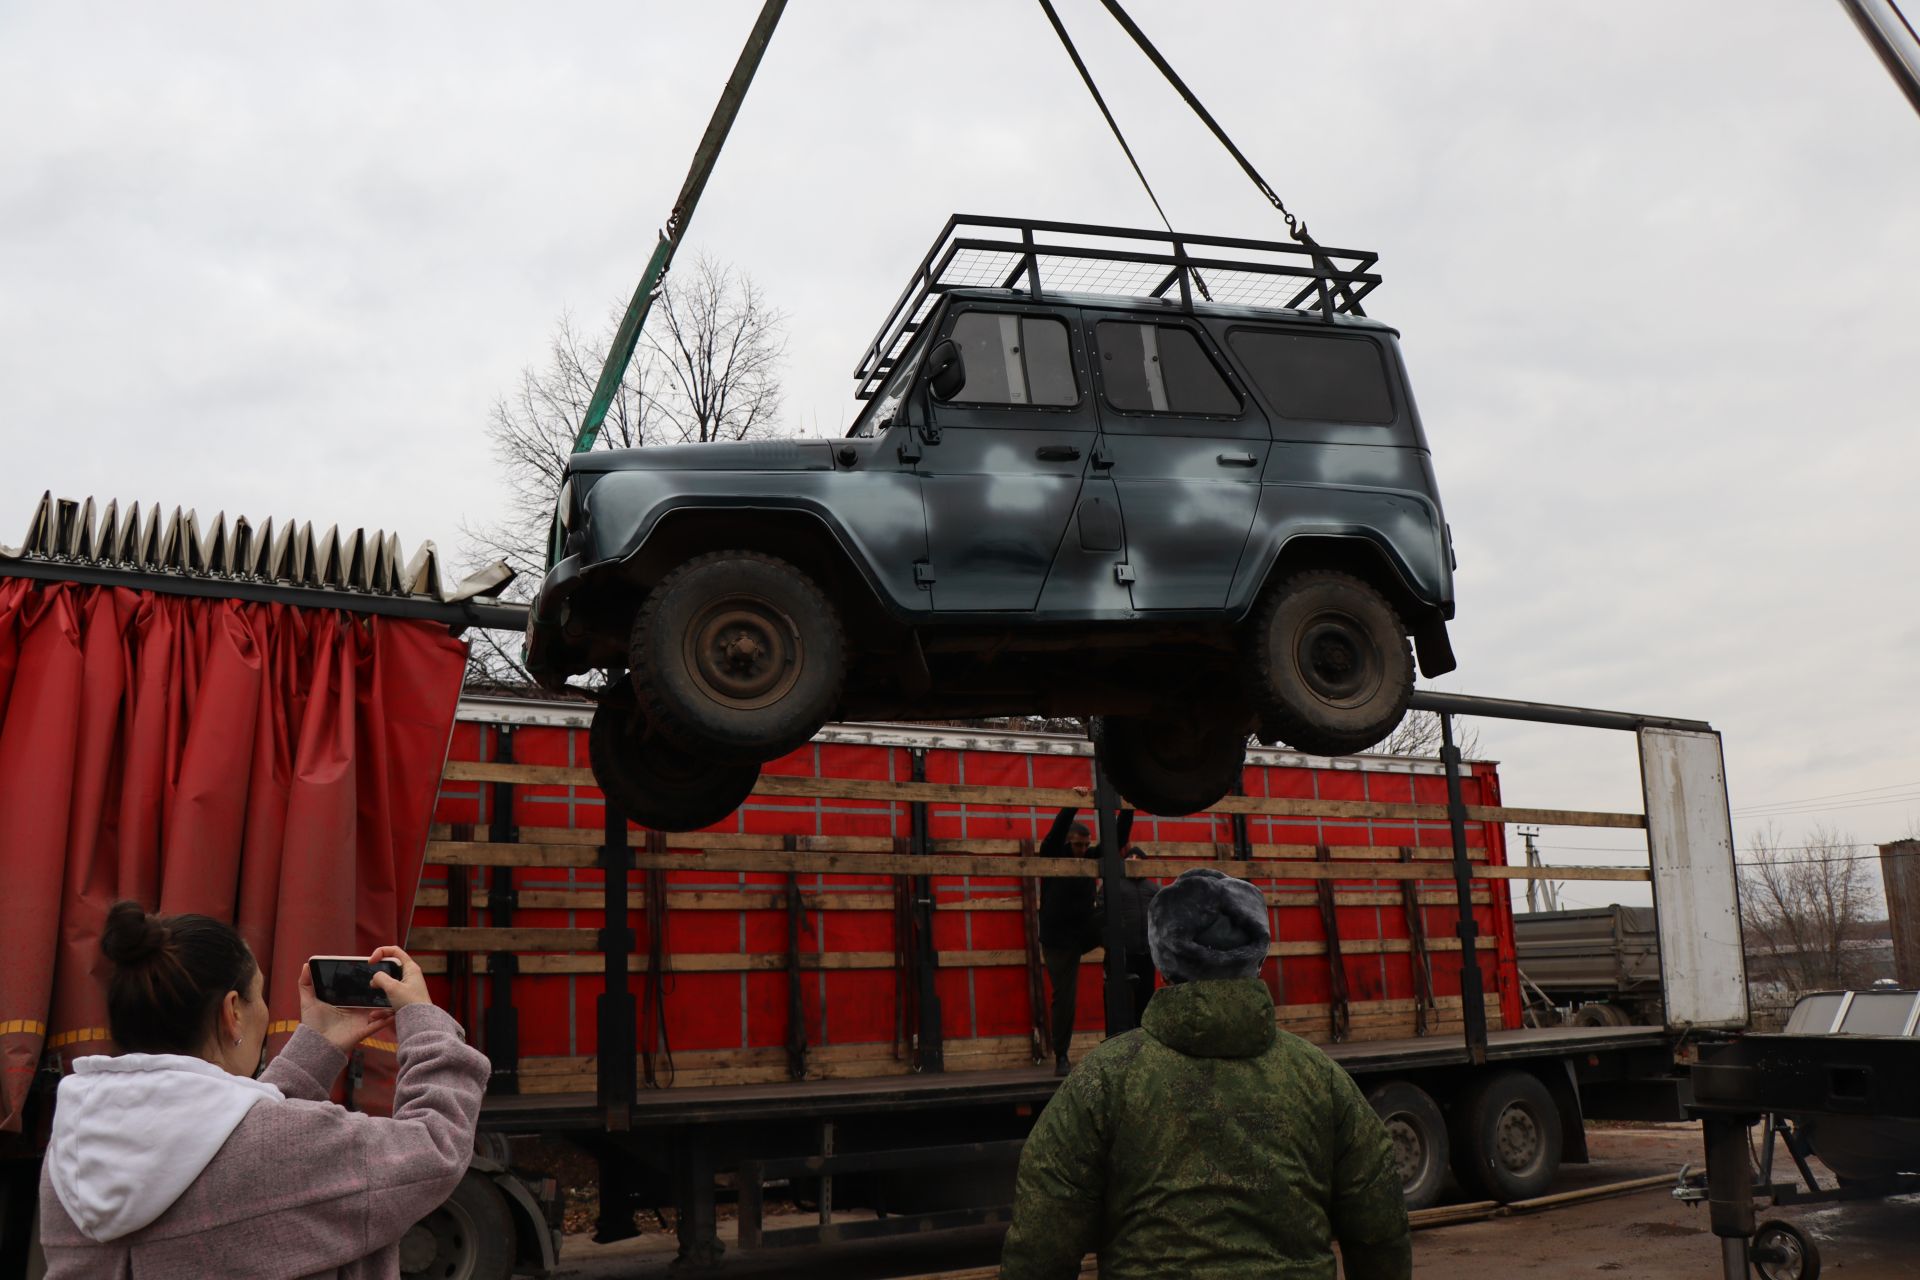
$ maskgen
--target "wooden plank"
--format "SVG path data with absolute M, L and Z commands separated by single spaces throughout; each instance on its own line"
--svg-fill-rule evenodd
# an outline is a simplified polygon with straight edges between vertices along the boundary
M 408 937 L 408 951 L 443 951 L 577 952 L 594 950 L 599 946 L 598 930 L 582 928 L 497 927 L 428 927 L 411 928 Z
M 790 836 L 703 832 L 668 835 L 669 848 L 676 850 L 776 851 L 791 848 L 795 851 L 889 853 L 896 846 L 893 837 L 817 836 Z M 1016 839 L 947 839 L 930 840 L 929 847 L 934 854 L 985 855 L 1018 854 L 1024 844 Z M 521 838 L 530 843 L 597 846 L 605 839 L 601 828 L 522 827 Z M 1138 841 L 1146 857 L 1218 860 L 1222 845 L 1213 842 Z M 1331 859 L 1379 860 L 1385 854 L 1397 860 L 1401 844 L 1360 845 L 1336 844 L 1328 847 Z M 1250 847 L 1254 858 L 1317 860 L 1317 844 L 1254 844 Z M 1413 849 L 1414 859 L 1445 861 L 1451 858 L 1450 847 L 1428 846 Z M 430 840 L 440 842 L 454 839 L 452 826 L 440 823 L 431 829 Z M 488 843 L 484 829 L 473 832 L 465 843 Z M 644 829 L 633 828 L 637 844 Z M 1485 850 L 1473 850 L 1484 858 Z
M 736 891 L 714 890 L 671 891 L 667 896 L 668 909 L 678 911 L 752 911 L 785 910 L 785 893 L 748 887 Z M 601 911 L 604 900 L 602 889 L 523 889 L 518 890 L 518 906 L 528 910 Z M 856 892 L 802 893 L 803 909 L 810 911 L 894 911 L 898 905 L 892 893 Z M 1011 892 L 996 896 L 976 896 L 960 900 L 937 899 L 938 911 L 1020 911 L 1020 899 Z M 1398 906 L 1402 898 L 1395 890 L 1342 890 L 1335 891 L 1338 906 Z M 1270 891 L 1264 894 L 1269 906 L 1314 906 L 1318 900 L 1308 891 Z M 439 908 L 447 905 L 447 891 L 442 888 L 424 888 L 415 895 L 416 907 Z M 1418 900 L 1427 905 L 1452 906 L 1456 899 L 1452 888 L 1421 889 Z M 637 889 L 629 894 L 630 911 L 644 910 L 645 892 Z M 1484 889 L 1471 895 L 1475 905 L 1487 905 L 1492 899 Z
M 859 876 L 918 875 L 1018 878 L 1023 877 L 1098 878 L 1098 864 L 1088 859 L 963 855 L 915 855 L 768 851 L 719 851 L 700 854 L 634 855 L 635 870 L 754 872 Z M 1140 878 L 1169 878 L 1194 867 L 1206 867 L 1242 878 L 1277 880 L 1441 880 L 1450 874 L 1440 859 L 1423 860 L 1423 865 L 1352 860 L 1320 864 L 1259 858 L 1241 862 L 1190 861 L 1158 859 L 1129 864 L 1128 874 Z M 443 841 L 428 843 L 428 862 L 448 866 L 592 867 L 598 852 L 581 846 Z M 1554 879 L 1580 879 L 1582 868 L 1547 868 Z M 1514 868 L 1490 868 L 1497 872 L 1512 872 Z M 1489 868 L 1475 863 L 1477 873 Z M 1597 878 L 1631 878 L 1612 875 Z
M 976 804 L 1027 809 L 1084 806 L 1084 799 L 1071 789 L 967 786 L 953 784 L 765 775 L 756 786 L 754 794 L 767 797 L 844 799 L 894 803 L 925 802 L 940 805 Z M 1449 819 L 1445 805 L 1228 796 L 1209 808 L 1208 813 L 1445 822 Z M 442 777 L 448 781 L 510 782 L 526 785 L 594 787 L 591 769 L 449 760 Z M 1468 819 L 1477 822 L 1509 822 L 1541 825 L 1644 829 L 1644 814 L 1523 808 L 1504 806 L 1467 806 Z

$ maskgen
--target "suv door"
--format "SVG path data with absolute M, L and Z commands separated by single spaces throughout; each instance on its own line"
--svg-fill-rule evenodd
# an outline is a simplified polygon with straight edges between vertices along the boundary
M 1089 398 L 1082 393 L 1084 360 L 1073 313 L 1013 304 L 960 303 L 945 316 L 937 337 L 952 339 L 963 353 L 966 383 L 947 401 L 927 400 L 932 433 L 923 434 L 919 471 L 926 515 L 933 606 L 937 612 L 1034 610 L 1066 525 L 1074 511 L 1099 425 Z
M 1201 327 L 1181 318 L 1088 311 L 1084 314 L 1099 396 L 1103 458 L 1117 489 L 1124 524 L 1133 607 L 1143 610 L 1222 609 L 1256 511 L 1270 440 L 1267 419 L 1236 384 Z

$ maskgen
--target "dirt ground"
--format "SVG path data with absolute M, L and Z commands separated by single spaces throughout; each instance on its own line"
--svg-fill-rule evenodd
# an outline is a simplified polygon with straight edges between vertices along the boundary
M 1488 1280 L 1488 1263 L 1498 1263 L 1498 1280 L 1616 1274 L 1636 1280 L 1715 1280 L 1720 1274 L 1720 1245 L 1709 1229 L 1705 1207 L 1692 1208 L 1675 1201 L 1665 1186 L 1624 1196 L 1524 1215 L 1422 1230 L 1415 1234 L 1415 1274 L 1423 1280 Z M 1822 1257 L 1822 1274 L 1849 1280 L 1909 1280 L 1920 1273 L 1920 1196 L 1896 1200 L 1762 1212 L 1795 1222 L 1814 1236 Z M 841 1280 L 909 1276 L 986 1265 L 997 1258 L 998 1236 L 990 1231 L 942 1241 L 843 1249 L 817 1258 L 804 1271 L 776 1255 L 763 1261 L 731 1256 L 719 1274 L 731 1278 L 816 1275 Z M 1680 1166 L 1702 1162 L 1697 1125 L 1594 1128 L 1588 1135 L 1592 1164 L 1566 1167 L 1555 1192 L 1679 1171 Z M 673 1249 L 671 1237 L 654 1235 L 609 1246 L 596 1246 L 584 1235 L 569 1236 L 559 1275 L 574 1280 L 647 1280 L 666 1276 Z

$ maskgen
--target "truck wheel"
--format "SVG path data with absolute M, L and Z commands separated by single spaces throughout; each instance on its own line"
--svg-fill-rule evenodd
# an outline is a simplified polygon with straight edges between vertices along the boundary
M 631 680 L 647 719 L 668 737 L 714 759 L 756 764 L 775 759 L 806 743 L 837 707 L 845 672 L 845 642 L 838 610 L 814 582 L 794 566 L 773 557 L 749 551 L 723 551 L 698 556 L 669 573 L 649 593 L 636 618 L 630 645 Z
M 1503 1202 L 1525 1199 L 1542 1194 L 1557 1175 L 1561 1159 L 1563 1136 L 1559 1112 L 1544 1084 L 1534 1076 L 1522 1071 L 1507 1071 L 1492 1076 L 1469 1089 L 1454 1112 L 1451 1143 L 1455 1176 L 1469 1192 Z
M 1627 1012 L 1619 1006 L 1605 1002 L 1591 1002 L 1581 1006 L 1572 1016 L 1571 1025 L 1578 1027 L 1620 1027 L 1631 1025 L 1631 1019 Z
M 1412 693 L 1414 668 L 1407 632 L 1392 605 L 1373 587 L 1351 575 L 1328 570 L 1297 574 L 1268 595 L 1257 610 L 1249 636 L 1250 662 L 1263 728 L 1296 749 L 1312 754 L 1336 756 L 1365 750 L 1386 738 L 1401 721 Z
M 409 1229 L 400 1241 L 400 1272 L 411 1280 L 508 1280 L 517 1256 L 516 1239 L 510 1211 L 500 1191 L 486 1177 L 468 1171 L 447 1201 Z
M 1156 815 L 1180 816 L 1205 810 L 1229 793 L 1242 776 L 1247 738 L 1242 727 L 1200 717 L 1157 717 L 1111 716 L 1091 719 L 1091 734 L 1097 762 L 1123 797 L 1137 809 Z
M 1366 1097 L 1388 1131 L 1401 1177 L 1405 1207 L 1410 1210 L 1428 1207 L 1438 1200 L 1446 1179 L 1450 1161 L 1448 1132 L 1441 1111 L 1428 1092 L 1406 1081 L 1393 1080 L 1376 1087 Z
M 727 818 L 748 798 L 759 778 L 759 765 L 716 762 L 655 735 L 639 712 L 630 688 L 619 686 L 609 691 L 594 712 L 589 731 L 590 760 L 599 788 L 619 806 L 629 820 L 660 831 L 688 831 L 710 826 Z

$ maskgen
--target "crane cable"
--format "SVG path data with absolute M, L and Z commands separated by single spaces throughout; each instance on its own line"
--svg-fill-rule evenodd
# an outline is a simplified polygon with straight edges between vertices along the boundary
M 1311 252 L 1317 269 L 1356 313 L 1359 303 L 1309 233 L 1306 224 L 1290 211 L 1274 188 L 1269 184 L 1117 0 L 1101 0 L 1103 5 L 1248 176 L 1262 196 L 1281 214 L 1293 239 Z M 1168 230 L 1173 230 L 1152 188 L 1049 0 L 1039 0 L 1049 20 L 1148 193 Z

